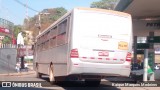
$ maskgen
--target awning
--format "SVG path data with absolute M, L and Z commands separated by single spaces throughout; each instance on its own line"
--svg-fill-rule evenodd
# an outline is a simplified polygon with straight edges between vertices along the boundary
M 160 17 L 160 0 L 120 0 L 115 9 L 115 10 L 120 11 L 121 11 L 131 14 L 133 18 L 139 19 L 144 18 L 155 18 Z

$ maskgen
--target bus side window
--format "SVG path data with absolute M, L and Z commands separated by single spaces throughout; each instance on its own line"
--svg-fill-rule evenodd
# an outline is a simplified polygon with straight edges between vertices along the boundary
M 36 42 L 35 44 L 31 46 L 31 50 L 35 50 Z
M 48 39 L 45 43 L 45 44 L 44 48 L 47 49 L 49 48 L 49 41 Z
M 40 51 L 44 50 L 43 49 L 43 43 L 41 43 L 40 46 Z
M 44 38 L 44 48 L 43 46 L 44 50 L 45 50 L 49 48 L 49 35 L 50 31 L 46 32 L 48 33 L 45 33 L 43 40 Z
M 67 23 L 67 19 L 65 20 L 58 25 L 58 34 L 57 41 L 57 45 L 61 45 L 65 44 L 66 40 L 66 35 Z
M 45 42 L 43 42 L 42 45 L 42 51 L 45 50 Z
M 55 27 L 52 29 L 51 28 L 50 37 L 50 47 L 55 47 L 56 46 L 56 42 L 57 30 L 57 26 Z
M 40 51 L 40 45 L 37 45 L 37 51 Z
M 67 24 L 66 34 L 66 38 L 65 42 L 68 43 L 69 39 L 69 35 L 70 23 L 70 17 L 68 17 Z

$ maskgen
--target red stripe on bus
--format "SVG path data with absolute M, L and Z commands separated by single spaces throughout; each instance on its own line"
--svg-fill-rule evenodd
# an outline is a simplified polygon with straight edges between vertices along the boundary
M 100 60 L 102 60 L 102 58 L 97 58 Z
M 110 60 L 110 58 L 106 58 L 106 60 Z
M 87 57 L 82 57 L 83 59 L 87 59 Z
M 124 61 L 124 59 L 119 59 L 122 61 Z
M 117 60 L 115 57 L 113 60 Z
M 95 57 L 90 57 L 90 59 L 95 59 Z

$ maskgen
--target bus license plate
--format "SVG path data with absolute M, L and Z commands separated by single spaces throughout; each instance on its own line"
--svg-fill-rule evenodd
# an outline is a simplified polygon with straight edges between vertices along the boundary
M 97 55 L 102 56 L 109 56 L 109 52 L 107 51 L 102 51 L 97 53 L 99 54 Z

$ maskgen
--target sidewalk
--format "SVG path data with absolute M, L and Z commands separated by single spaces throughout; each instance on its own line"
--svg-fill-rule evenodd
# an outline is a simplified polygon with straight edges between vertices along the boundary
M 0 76 L 8 76 L 6 75 L 13 76 L 18 76 L 23 75 L 34 74 L 35 72 L 33 69 L 33 64 L 29 64 L 28 67 L 28 73 L 27 71 L 23 71 L 22 69 L 22 71 L 18 73 L 19 72 L 11 72 L 13 73 L 9 72 L 11 73 L 0 74 Z
M 18 72 L 14 73 L 4 74 L 0 74 L 0 76 L 9 76 L 7 75 L 12 76 L 18 76 L 23 75 L 34 74 L 36 72 L 32 70 L 27 71 L 29 72 L 23 72 L 25 71 L 21 72 L 17 73 Z

